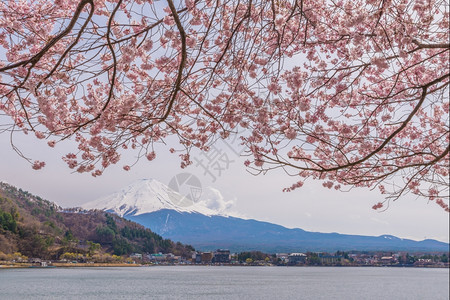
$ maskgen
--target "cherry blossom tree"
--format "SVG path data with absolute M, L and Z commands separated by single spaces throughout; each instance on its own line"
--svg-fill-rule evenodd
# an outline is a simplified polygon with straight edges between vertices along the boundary
M 247 146 L 249 158 L 244 164 L 256 174 L 279 168 L 298 179 L 286 192 L 301 187 L 307 178 L 323 180 L 324 187 L 340 189 L 350 186 L 376 188 L 386 195 L 386 200 L 375 205 L 375 210 L 409 192 L 433 201 L 448 211 L 449 175 L 449 2 L 436 0 L 319 0 L 311 1 L 203 0 L 167 1 L 137 0 L 28 0 L 0 2 L 0 111 L 13 121 L 9 124 L 1 124 L 0 131 L 32 133 L 39 139 L 46 139 L 50 147 L 69 138 L 78 143 L 78 148 L 63 158 L 72 169 L 98 176 L 109 166 L 119 162 L 121 154 L 128 149 L 137 150 L 139 158 L 156 159 L 155 144 L 164 142 L 169 136 L 177 137 L 180 145 L 169 149 L 180 154 L 182 168 L 191 164 L 190 150 L 194 147 L 206 152 L 215 140 L 240 131 L 242 143 Z M 28 158 L 34 169 L 41 169 L 46 163 Z

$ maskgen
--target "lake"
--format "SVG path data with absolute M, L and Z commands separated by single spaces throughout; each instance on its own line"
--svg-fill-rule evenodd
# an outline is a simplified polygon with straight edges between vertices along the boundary
M 449 300 L 449 269 L 366 267 L 269 267 L 215 266 L 155 266 L 151 267 L 119 268 L 54 268 L 0 269 L 0 300 L 17 299 L 187 299 L 310 299 L 444 299 Z

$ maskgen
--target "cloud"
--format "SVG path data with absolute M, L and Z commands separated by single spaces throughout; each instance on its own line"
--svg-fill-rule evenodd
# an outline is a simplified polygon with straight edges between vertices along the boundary
M 225 200 L 223 196 L 220 191 L 211 187 L 207 187 L 202 189 L 202 194 L 198 203 L 200 205 L 208 208 L 220 214 L 227 215 L 237 215 L 233 211 L 235 204 L 235 199 Z

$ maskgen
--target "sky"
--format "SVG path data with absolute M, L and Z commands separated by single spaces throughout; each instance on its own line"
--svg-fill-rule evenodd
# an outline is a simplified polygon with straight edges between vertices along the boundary
M 231 140 L 225 142 L 219 141 L 208 155 L 193 151 L 191 154 L 194 164 L 185 169 L 181 169 L 178 156 L 167 151 L 172 146 L 170 139 L 167 148 L 159 149 L 156 160 L 150 162 L 144 159 L 127 172 L 121 167 L 134 161 L 133 155 L 124 156 L 118 165 L 109 167 L 102 176 L 94 178 L 89 174 L 74 173 L 62 160 L 62 156 L 76 149 L 76 145 L 69 140 L 57 145 L 54 149 L 48 147 L 45 140 L 37 140 L 34 135 L 26 136 L 19 133 L 14 136 L 15 143 L 24 155 L 34 160 L 46 161 L 46 165 L 42 170 L 34 171 L 28 162 L 11 149 L 9 133 L 0 133 L 0 180 L 54 202 L 63 207 L 75 207 L 111 194 L 140 179 L 152 178 L 167 184 L 178 174 L 187 172 L 196 176 L 200 181 L 204 192 L 202 199 L 213 197 L 210 204 L 219 207 L 223 212 L 237 216 L 271 222 L 291 228 L 301 228 L 309 231 L 367 235 L 377 235 L 389 234 L 404 238 L 410 238 L 415 240 L 432 239 L 449 242 L 449 214 L 436 204 L 423 199 L 406 196 L 390 204 L 389 208 L 382 212 L 373 210 L 372 206 L 384 199 L 379 192 L 361 188 L 343 192 L 325 189 L 320 181 L 307 181 L 302 188 L 288 193 L 282 192 L 283 188 L 289 187 L 298 180 L 278 170 L 262 175 L 255 176 L 246 171 L 241 146 Z M 0 115 L 0 125 L 5 121 Z
M 378 192 L 360 188 L 344 192 L 326 189 L 317 181 L 307 181 L 303 187 L 288 193 L 281 191 L 297 180 L 280 171 L 275 171 L 262 175 L 254 176 L 247 171 L 244 165 L 243 147 L 233 140 L 217 142 L 208 155 L 197 151 L 191 153 L 193 165 L 181 170 L 178 154 L 170 154 L 168 150 L 172 145 L 169 139 L 167 148 L 158 149 L 156 159 L 151 162 L 143 159 L 129 171 L 124 171 L 122 166 L 133 160 L 132 154 L 123 155 L 123 160 L 116 165 L 108 168 L 102 176 L 94 178 L 89 174 L 74 173 L 61 159 L 63 155 L 76 149 L 76 145 L 70 141 L 59 144 L 53 149 L 48 147 L 45 140 L 38 140 L 33 136 L 25 136 L 19 133 L 14 136 L 14 142 L 25 155 L 35 160 L 44 160 L 47 166 L 37 171 L 33 170 L 28 162 L 11 149 L 9 134 L 2 133 L 0 137 L 0 180 L 54 202 L 63 207 L 75 207 L 111 194 L 140 179 L 153 178 L 167 185 L 178 174 L 187 172 L 197 177 L 202 185 L 202 199 L 211 198 L 210 204 L 215 205 L 224 213 L 241 217 L 271 222 L 291 228 L 301 228 L 308 231 L 366 235 L 376 236 L 386 234 L 417 240 L 432 239 L 449 242 L 449 214 L 437 205 L 424 199 L 406 196 L 390 204 L 389 208 L 383 212 L 375 211 L 371 207 L 384 198 Z

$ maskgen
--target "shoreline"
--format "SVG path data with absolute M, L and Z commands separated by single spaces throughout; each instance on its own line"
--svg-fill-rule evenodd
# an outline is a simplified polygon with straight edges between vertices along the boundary
M 0 269 L 13 269 L 36 268 L 81 268 L 104 267 L 133 267 L 131 268 L 140 267 L 170 267 L 177 266 L 182 267 L 186 266 L 203 267 L 224 267 L 228 266 L 235 267 L 291 267 L 297 268 L 308 267 L 317 267 L 321 268 L 332 267 L 339 268 L 358 267 L 381 268 L 408 268 L 449 269 L 450 266 L 440 266 L 432 265 L 428 266 L 388 265 L 345 265 L 338 266 L 334 265 L 326 266 L 302 265 L 293 266 L 261 265 L 240 265 L 226 264 L 218 265 L 196 264 L 171 264 L 167 265 L 163 264 L 146 264 L 112 263 L 52 263 L 46 266 L 42 266 L 30 263 L 0 263 Z
M 30 268 L 76 268 L 105 267 L 140 267 L 144 265 L 139 264 L 117 263 L 53 263 L 46 266 L 42 266 L 34 264 L 28 263 L 8 263 L 4 264 L 0 263 L 0 269 L 7 269 Z

